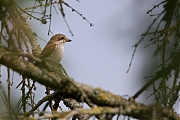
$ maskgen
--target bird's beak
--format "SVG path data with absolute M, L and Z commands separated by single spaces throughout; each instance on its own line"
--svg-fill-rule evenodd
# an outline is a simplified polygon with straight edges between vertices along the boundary
M 66 38 L 65 42 L 71 42 L 73 40 L 67 39 Z

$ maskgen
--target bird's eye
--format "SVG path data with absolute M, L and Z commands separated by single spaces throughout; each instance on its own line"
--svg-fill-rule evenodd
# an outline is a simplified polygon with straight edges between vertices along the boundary
M 60 40 L 64 39 L 64 36 L 62 36 L 61 35 Z

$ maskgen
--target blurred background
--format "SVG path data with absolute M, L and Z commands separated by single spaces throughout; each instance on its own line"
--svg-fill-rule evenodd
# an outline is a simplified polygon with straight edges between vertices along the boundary
M 94 24 L 92 26 L 79 15 L 63 4 L 66 19 L 74 36 L 72 36 L 60 12 L 56 13 L 57 12 L 53 9 L 51 28 L 52 33 L 48 34 L 49 22 L 45 25 L 33 19 L 29 20 L 30 26 L 37 34 L 39 38 L 38 41 L 43 49 L 53 34 L 62 33 L 72 40 L 72 42 L 65 45 L 65 52 L 61 62 L 68 73 L 75 81 L 87 84 L 107 90 L 111 92 L 125 97 L 134 95 L 148 79 L 143 78 L 153 74 L 158 64 L 159 57 L 153 58 L 153 53 L 155 48 L 151 46 L 144 48 L 148 43 L 144 42 L 138 47 L 136 52 L 129 72 L 127 72 L 134 48 L 133 46 L 140 38 L 142 33 L 144 33 L 154 18 L 145 12 L 152 8 L 154 4 L 158 4 L 160 0 L 141 1 L 119 0 L 108 1 L 98 0 L 99 1 L 94 0 L 84 1 L 66 0 L 66 2 L 83 15 L 89 22 Z M 146 91 L 136 100 L 147 104 L 152 102 L 152 98 L 146 99 L 151 93 L 151 91 Z M 34 98 L 38 101 L 44 96 L 45 87 L 39 84 L 38 83 L 36 92 L 39 95 Z M 7 86 L 5 79 L 7 78 L 5 67 L 2 67 L 2 80 L 4 87 Z M 12 89 L 18 85 L 21 80 L 18 74 L 14 74 L 14 83 Z M 20 88 L 18 88 L 13 95 L 17 102 L 21 95 Z M 20 1 L 24 8 L 32 5 L 32 2 Z M 155 13 L 162 10 L 161 6 L 153 11 Z M 176 109 L 178 111 L 178 105 Z

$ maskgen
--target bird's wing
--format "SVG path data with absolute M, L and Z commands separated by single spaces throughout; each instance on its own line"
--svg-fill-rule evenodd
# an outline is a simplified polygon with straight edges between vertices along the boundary
M 42 52 L 39 56 L 39 58 L 44 58 L 50 55 L 55 49 L 56 45 L 52 44 L 50 45 L 45 46 Z

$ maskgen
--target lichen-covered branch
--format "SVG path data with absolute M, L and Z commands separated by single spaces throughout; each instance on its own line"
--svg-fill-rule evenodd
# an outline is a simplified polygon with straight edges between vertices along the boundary
M 154 109 L 154 112 L 150 111 L 147 114 L 148 110 L 149 109 L 144 109 L 146 111 L 141 111 L 142 109 L 140 108 L 138 108 L 130 106 L 128 108 L 118 107 L 95 107 L 87 109 L 78 108 L 78 109 L 72 111 L 60 113 L 59 112 L 55 113 L 52 115 L 46 115 L 39 117 L 38 118 L 38 119 L 53 118 L 60 118 L 62 120 L 68 120 L 66 119 L 70 118 L 75 115 L 82 114 L 88 114 L 90 116 L 102 114 L 106 115 L 109 114 L 110 114 L 128 115 L 128 116 L 133 114 L 131 113 L 135 112 L 142 115 L 136 116 L 137 119 L 150 120 L 169 120 L 170 118 L 174 120 L 178 120 L 178 115 L 172 114 L 171 115 L 172 111 L 171 110 L 163 109 L 164 110 L 157 108 L 158 109 Z M 153 105 L 147 106 L 152 109 L 153 107 L 157 107 L 154 103 Z M 161 110 L 163 111 L 158 111 Z M 155 114 L 153 113 L 156 112 Z
M 115 95 L 108 91 L 105 91 L 100 88 L 94 88 L 94 87 L 79 83 L 75 82 L 72 78 L 51 72 L 43 68 L 43 69 L 38 67 L 31 63 L 24 60 L 16 54 L 6 50 L 6 49 L 1 46 L 0 47 L 0 64 L 2 64 L 23 75 L 24 76 L 28 77 L 41 84 L 54 89 L 54 90 L 58 90 L 59 94 L 64 98 L 72 98 L 78 100 L 76 101 L 86 102 L 87 104 L 90 102 L 95 105 L 98 106 L 105 106 L 114 107 L 114 109 L 117 109 L 117 113 L 112 113 L 115 114 L 121 113 L 123 115 L 127 115 L 136 118 L 140 119 L 141 118 L 145 119 L 147 115 L 147 119 L 149 119 L 149 117 L 154 117 L 153 111 L 154 111 L 153 107 L 151 107 L 138 103 L 133 100 L 129 100 L 125 99 L 118 95 Z M 158 117 L 160 113 L 162 118 L 164 117 L 173 118 L 173 120 L 179 119 L 173 110 L 169 110 L 159 106 L 158 111 L 159 109 Z M 162 114 L 163 109 L 167 114 Z M 122 112 L 122 111 L 126 111 L 127 112 Z M 172 113 L 173 114 L 168 114 L 168 113 Z M 155 107 L 156 111 L 157 107 Z M 120 109 L 121 111 L 118 110 Z

